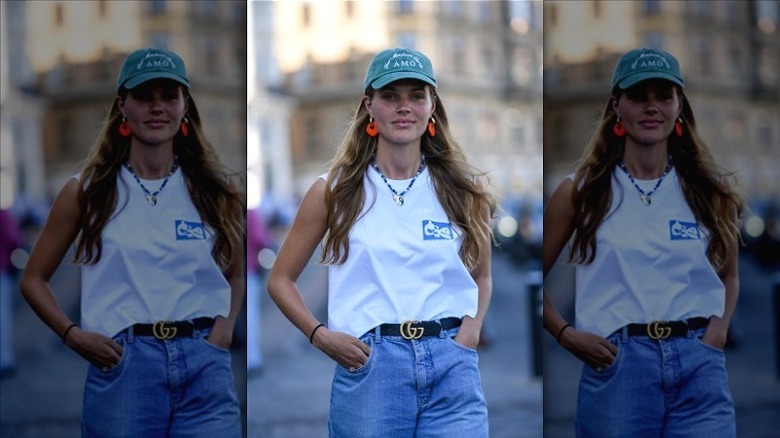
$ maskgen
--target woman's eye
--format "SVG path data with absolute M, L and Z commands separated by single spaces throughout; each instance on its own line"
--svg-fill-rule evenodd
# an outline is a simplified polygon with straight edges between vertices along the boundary
M 637 102 L 643 101 L 646 99 L 646 95 L 644 93 L 638 92 L 628 92 L 627 91 L 626 96 L 629 100 Z

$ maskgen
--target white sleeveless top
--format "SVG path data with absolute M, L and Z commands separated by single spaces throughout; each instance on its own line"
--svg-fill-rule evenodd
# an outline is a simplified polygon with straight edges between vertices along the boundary
M 389 189 L 373 168 L 368 169 L 364 178 L 365 203 L 361 214 L 351 230 L 349 238 L 349 257 L 342 265 L 329 265 L 328 327 L 332 330 L 345 332 L 359 337 L 378 325 L 385 323 L 398 323 L 408 320 L 433 320 L 445 317 L 476 316 L 478 300 L 478 287 L 458 255 L 463 234 L 451 224 L 437 197 L 426 166 L 404 198 L 405 202 L 401 207 L 396 204 Z M 407 187 L 411 180 L 390 180 L 390 184 L 400 193 Z
M 103 247 L 100 261 L 93 265 L 82 265 L 81 323 L 84 330 L 97 332 L 110 337 L 134 323 L 151 323 L 162 320 L 185 320 L 204 316 L 213 317 L 220 315 L 227 317 L 230 307 L 230 286 L 211 254 L 215 237 L 211 229 L 204 223 L 192 202 L 180 169 L 175 172 L 159 195 L 157 205 L 153 206 L 146 201 L 145 194 L 130 172 L 123 165 L 117 179 L 118 200 L 115 214 L 105 226 L 102 236 Z M 143 184 L 152 192 L 160 187 L 162 180 L 142 180 Z
M 612 203 L 608 215 L 598 229 L 595 259 L 588 265 L 576 265 L 576 325 L 579 329 L 606 336 L 629 323 L 645 323 L 657 320 L 682 320 L 694 317 L 722 316 L 725 308 L 725 287 L 706 255 L 710 233 L 698 225 L 685 199 L 674 167 L 652 195 L 652 204 L 648 207 L 641 202 L 638 192 L 624 172 L 616 167 L 611 183 Z M 636 181 L 645 192 L 651 191 L 657 181 Z

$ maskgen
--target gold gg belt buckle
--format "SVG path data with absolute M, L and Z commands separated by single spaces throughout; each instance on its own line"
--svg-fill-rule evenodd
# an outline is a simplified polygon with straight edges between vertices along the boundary
M 418 323 L 419 321 L 410 321 L 405 321 L 400 324 L 400 333 L 403 338 L 409 340 L 418 339 L 422 337 L 424 332 L 424 327 L 412 327 L 412 325 Z
M 154 337 L 160 340 L 171 339 L 176 335 L 177 329 L 175 326 L 168 326 L 174 322 L 170 321 L 158 321 L 153 324 L 153 333 Z
M 656 340 L 660 340 L 667 339 L 671 334 L 672 328 L 667 326 L 665 327 L 662 325 L 666 324 L 666 321 L 653 321 L 647 325 L 647 333 L 650 338 Z

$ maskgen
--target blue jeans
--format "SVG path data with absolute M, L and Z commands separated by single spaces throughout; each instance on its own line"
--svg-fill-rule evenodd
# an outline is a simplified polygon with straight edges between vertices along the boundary
M 456 328 L 434 336 L 411 341 L 395 336 L 382 337 L 376 329 L 360 338 L 372 349 L 364 366 L 352 372 L 337 364 L 332 386 L 329 421 L 330 436 L 334 438 L 404 438 L 408 437 L 427 438 L 441 437 L 488 438 L 488 418 L 487 407 L 482 390 L 476 351 L 456 343 L 452 338 L 457 332 Z
M 151 337 L 134 336 L 132 332 L 118 335 L 114 338 L 124 349 L 120 364 L 105 372 L 93 365 L 89 365 L 85 387 L 82 417 L 82 437 L 148 437 L 153 438 L 204 437 L 241 437 L 241 423 L 239 403 L 235 391 L 229 350 L 212 345 L 205 340 L 211 329 L 194 331 L 194 336 L 161 341 Z
M 602 372 L 584 365 L 579 388 L 576 428 L 578 437 L 619 438 L 629 437 L 680 438 L 700 437 L 717 438 L 732 438 L 736 436 L 735 412 L 728 385 L 724 352 L 700 341 L 705 329 L 689 331 L 687 336 L 669 338 L 665 340 L 654 340 L 646 336 L 628 336 L 624 328 L 607 338 L 619 349 L 614 363 Z

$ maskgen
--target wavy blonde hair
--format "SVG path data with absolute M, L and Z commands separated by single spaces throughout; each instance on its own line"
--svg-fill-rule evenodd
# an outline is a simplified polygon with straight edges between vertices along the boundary
M 744 203 L 741 197 L 726 180 L 733 178 L 733 174 L 726 172 L 716 165 L 709 149 L 697 134 L 696 123 L 691 106 L 681 89 L 675 86 L 683 104 L 681 116 L 684 128 L 682 138 L 672 134 L 668 138 L 668 149 L 675 167 L 685 198 L 697 221 L 710 232 L 711 238 L 706 255 L 717 271 L 724 267 L 729 253 L 739 245 L 740 239 L 738 216 L 743 211 Z M 612 202 L 611 183 L 613 171 L 623 156 L 626 139 L 617 137 L 611 131 L 617 119 L 610 100 L 606 105 L 601 119 L 579 162 L 574 179 L 574 187 L 580 187 L 572 195 L 575 208 L 575 231 L 568 259 L 572 263 L 589 264 L 594 260 L 596 249 L 596 232 L 606 216 Z M 620 97 L 621 90 L 615 88 L 611 97 L 615 99 Z
M 226 269 L 233 257 L 243 250 L 244 231 L 243 220 L 245 205 L 243 198 L 230 181 L 236 174 L 223 167 L 213 147 L 203 136 L 200 116 L 194 101 L 183 88 L 184 95 L 188 102 L 189 135 L 185 138 L 179 131 L 174 138 L 174 149 L 192 201 L 200 216 L 215 232 L 215 242 L 212 253 L 215 260 L 222 269 Z M 74 259 L 75 263 L 94 264 L 100 260 L 102 253 L 102 231 L 116 212 L 118 199 L 117 192 L 117 175 L 128 158 L 131 139 L 118 135 L 118 128 L 123 119 L 116 99 L 109 110 L 105 121 L 92 147 L 80 174 L 79 183 L 80 229 Z M 118 93 L 123 100 L 128 91 L 123 89 Z
M 489 222 L 497 208 L 496 198 L 489 186 L 478 181 L 486 175 L 470 166 L 463 150 L 450 134 L 447 115 L 440 97 L 426 84 L 426 90 L 435 100 L 436 135 L 432 137 L 426 133 L 421 140 L 421 151 L 424 155 L 438 199 L 451 222 L 464 233 L 459 256 L 469 270 L 475 269 L 480 258 L 493 242 L 493 234 Z M 325 198 L 327 206 L 327 232 L 321 262 L 328 264 L 341 264 L 349 257 L 349 234 L 365 203 L 364 175 L 375 152 L 378 140 L 367 135 L 365 129 L 370 119 L 362 99 L 356 109 L 346 134 L 329 165 Z M 371 99 L 376 90 L 369 88 L 365 94 Z

